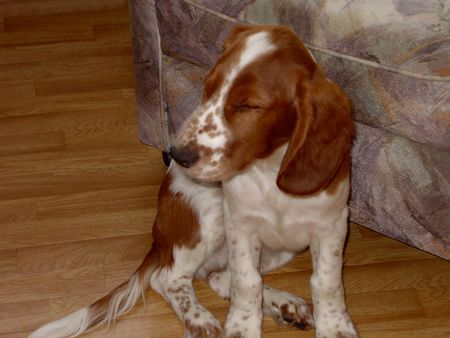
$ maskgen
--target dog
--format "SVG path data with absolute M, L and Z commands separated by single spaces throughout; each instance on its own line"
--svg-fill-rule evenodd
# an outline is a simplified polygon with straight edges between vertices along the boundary
M 221 277 L 218 272 L 225 271 L 228 256 L 223 219 L 223 193 L 220 184 L 202 184 L 185 175 L 176 163 L 172 162 L 161 185 L 158 197 L 157 213 L 152 231 L 153 237 L 152 248 L 130 279 L 120 285 L 104 297 L 94 303 L 63 318 L 45 325 L 31 334 L 30 338 L 44 338 L 75 337 L 95 328 L 110 326 L 118 316 L 124 314 L 133 307 L 150 287 L 157 292 L 169 303 L 184 325 L 186 338 L 209 337 L 213 338 L 222 337 L 221 325 L 196 299 L 192 284 L 194 276 L 202 280 L 208 279 L 212 288 L 225 298 L 229 298 L 229 279 Z M 285 323 L 303 329 L 314 327 L 312 315 L 305 301 L 286 292 L 282 292 L 266 286 L 264 292 L 265 301 L 264 306 L 265 312 L 281 323 Z M 273 265 L 268 258 L 266 264 L 261 264 L 268 270 Z
M 157 214 L 153 227 L 153 242 L 151 250 L 131 278 L 100 300 L 61 319 L 43 326 L 32 334 L 30 338 L 74 337 L 94 328 L 108 325 L 131 308 L 150 287 L 164 297 L 184 324 L 185 337 L 261 337 L 263 311 L 278 321 L 302 329 L 316 328 L 316 337 L 354 338 L 358 336 L 346 308 L 342 280 L 342 256 L 347 230 L 351 141 L 354 133 L 349 100 L 337 84 L 327 78 L 314 58 L 291 29 L 281 26 L 236 26 L 225 41 L 223 53 L 205 78 L 203 99 L 197 110 L 184 123 L 170 151 L 173 159 L 159 192 Z M 312 253 L 314 269 L 311 282 L 314 310 L 301 298 L 263 284 L 260 275 L 285 264 L 309 245 Z M 208 279 L 210 286 L 221 296 L 230 300 L 230 307 L 223 333 L 219 322 L 197 301 L 192 285 L 193 277 Z

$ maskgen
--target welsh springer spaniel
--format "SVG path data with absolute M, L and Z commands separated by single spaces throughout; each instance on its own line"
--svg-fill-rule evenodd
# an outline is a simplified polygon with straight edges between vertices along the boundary
M 263 311 L 279 321 L 301 329 L 316 328 L 316 337 L 355 338 L 357 334 L 346 309 L 342 279 L 342 254 L 347 231 L 350 159 L 353 127 L 349 100 L 340 88 L 326 77 L 314 58 L 290 29 L 280 26 L 237 26 L 225 41 L 223 53 L 206 78 L 202 103 L 183 126 L 171 150 L 174 159 L 159 192 L 158 213 L 153 228 L 153 247 L 141 265 L 129 280 L 95 303 L 64 318 L 46 325 L 33 333 L 31 338 L 74 337 L 93 327 L 109 324 L 132 307 L 150 286 L 167 300 L 184 324 L 186 337 L 261 337 Z M 314 271 L 311 280 L 314 308 L 313 315 L 304 300 L 289 293 L 276 290 L 262 283 L 261 274 L 283 265 L 308 246 L 312 253 Z M 209 280 L 210 286 L 221 296 L 230 299 L 230 308 L 223 333 L 219 322 L 196 299 L 192 285 L 193 276 Z

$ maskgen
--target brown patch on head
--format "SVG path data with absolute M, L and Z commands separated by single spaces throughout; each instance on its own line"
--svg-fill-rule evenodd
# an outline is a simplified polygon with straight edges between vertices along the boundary
M 273 29 L 287 29 L 286 27 L 278 26 L 261 26 L 239 25 L 233 28 L 224 42 L 223 47 L 223 52 L 213 67 L 206 76 L 204 82 L 204 88 L 202 100 L 202 104 L 208 102 L 214 95 L 218 93 L 219 89 L 227 83 L 227 76 L 232 68 L 238 64 L 241 53 L 244 48 L 247 38 L 251 35 L 262 31 L 266 31 L 270 34 Z
M 224 115 L 233 133 L 232 141 L 226 154 L 230 162 L 230 167 L 240 171 L 257 158 L 263 158 L 269 155 L 278 147 L 288 141 L 295 125 L 296 113 L 294 105 L 295 82 L 314 70 L 315 65 L 306 49 L 290 29 L 280 26 L 256 26 L 246 29 L 238 34 L 237 38 L 245 40 L 249 35 L 263 31 L 267 32 L 275 49 L 271 52 L 258 58 L 241 71 L 230 89 L 224 108 Z
M 293 195 L 305 195 L 317 192 L 327 187 L 329 193 L 334 193 L 340 182 L 348 178 L 350 162 L 349 154 L 353 132 L 350 103 L 343 91 L 334 83 L 326 78 L 319 66 L 315 63 L 302 43 L 290 29 L 277 26 L 258 26 L 254 29 L 266 30 L 271 34 L 273 43 L 277 46 L 276 51 L 262 57 L 251 64 L 239 75 L 230 91 L 225 108 L 225 118 L 229 123 L 234 134 L 233 141 L 227 154 L 233 168 L 239 171 L 255 159 L 268 156 L 279 146 L 289 140 L 289 146 L 279 172 L 277 183 L 280 189 Z M 246 29 L 243 34 L 251 34 L 252 30 Z
M 230 70 L 239 60 L 240 52 L 243 48 L 245 42 L 245 38 L 253 28 L 252 26 L 236 26 L 231 32 L 225 41 L 223 47 L 223 52 L 213 67 L 208 73 L 204 81 L 204 88 L 202 102 L 204 103 L 210 100 L 214 95 L 218 94 L 220 88 L 225 85 L 226 78 Z
M 224 51 L 228 49 L 233 43 L 239 39 L 239 36 L 243 36 L 246 32 L 248 32 L 255 28 L 253 27 L 255 26 L 247 25 L 238 25 L 234 27 L 233 28 L 228 35 L 223 44 L 223 47 Z
M 230 88 L 223 108 L 224 118 L 232 133 L 230 140 L 224 152 L 226 164 L 222 164 L 222 171 L 235 171 L 242 170 L 254 160 L 268 156 L 277 148 L 288 141 L 293 132 L 297 117 L 295 102 L 296 97 L 295 84 L 313 75 L 316 67 L 308 51 L 292 31 L 286 27 L 278 26 L 246 26 L 236 28 L 225 42 L 225 51 L 206 79 L 207 87 L 211 89 L 211 83 L 217 83 L 218 73 L 225 73 L 233 68 L 233 63 L 237 63 L 247 38 L 251 35 L 263 31 L 267 32 L 270 40 L 275 47 L 271 52 L 258 58 L 241 70 Z M 203 99 L 208 99 L 212 90 L 208 89 Z
M 225 117 L 233 133 L 232 141 L 227 150 L 226 155 L 229 159 L 232 167 L 239 171 L 258 158 L 263 158 L 269 155 L 278 147 L 288 140 L 295 122 L 295 112 L 289 102 L 287 91 L 283 91 L 282 86 L 275 81 L 266 81 L 250 73 L 252 65 L 242 75 L 237 78 L 235 84 L 231 90 L 225 108 Z
M 215 93 L 217 93 L 219 88 L 223 85 L 224 77 L 224 72 L 223 72 L 218 69 L 214 70 L 213 68 L 207 75 L 204 82 L 203 98 L 202 101 L 205 102 L 211 98 Z

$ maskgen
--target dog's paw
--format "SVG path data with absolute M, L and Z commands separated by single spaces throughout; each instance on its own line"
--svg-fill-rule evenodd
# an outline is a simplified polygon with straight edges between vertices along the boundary
M 210 323 L 203 325 L 192 324 L 187 322 L 185 324 L 185 329 L 184 338 L 222 338 L 222 330 L 219 323 Z
M 283 324 L 287 324 L 301 330 L 308 330 L 314 328 L 314 321 L 313 316 L 307 304 L 303 304 L 299 301 L 296 302 L 292 301 L 287 302 L 289 303 L 285 303 L 280 306 L 280 315 L 279 322 Z
M 185 329 L 184 338 L 219 338 L 223 337 L 222 333 L 222 329 L 219 321 L 212 316 L 209 312 L 205 311 L 202 312 L 198 311 L 193 314 L 192 318 L 185 318 Z
M 232 308 L 225 324 L 225 331 L 224 338 L 261 338 L 262 313 L 258 313 L 249 311 L 243 311 Z
M 289 293 L 280 291 L 265 286 L 264 295 L 264 312 L 269 315 L 280 324 L 286 324 L 302 330 L 308 330 L 314 328 L 314 319 L 309 306 L 304 300 Z
M 342 315 L 335 317 L 323 318 L 320 320 L 316 320 L 316 338 L 357 338 L 359 337 L 351 320 L 348 314 L 345 311 Z

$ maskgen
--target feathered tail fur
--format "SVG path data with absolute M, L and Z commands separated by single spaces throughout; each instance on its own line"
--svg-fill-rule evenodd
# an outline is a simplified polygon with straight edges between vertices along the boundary
M 117 317 L 126 313 L 133 307 L 150 287 L 150 281 L 152 273 L 157 269 L 159 261 L 159 254 L 157 250 L 152 249 L 138 268 L 128 281 L 124 282 L 104 297 L 100 299 L 88 306 L 80 309 L 60 319 L 43 326 L 31 334 L 29 338 L 52 338 L 75 337 L 80 335 L 85 332 L 94 328 L 108 326 L 115 321 Z

